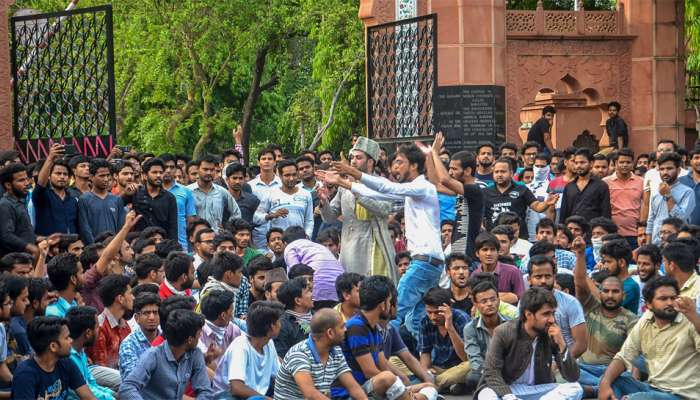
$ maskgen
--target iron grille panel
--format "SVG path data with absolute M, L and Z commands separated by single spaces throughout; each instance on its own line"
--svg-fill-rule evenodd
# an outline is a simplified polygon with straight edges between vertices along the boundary
M 93 157 L 107 155 L 115 143 L 116 127 L 114 89 L 112 5 L 97 7 L 43 14 L 15 17 L 11 18 L 13 97 L 13 129 L 16 147 L 25 161 L 29 162 L 45 157 L 52 142 L 74 143 L 81 153 Z
M 435 90 L 437 83 L 437 14 L 424 16 L 368 27 L 366 36 L 367 76 L 367 120 L 369 136 L 377 140 L 392 141 L 412 140 L 416 138 L 433 136 L 433 103 Z

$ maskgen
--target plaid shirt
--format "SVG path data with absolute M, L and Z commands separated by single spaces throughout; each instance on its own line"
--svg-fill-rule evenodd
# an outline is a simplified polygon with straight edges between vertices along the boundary
M 119 361 L 121 377 L 123 381 L 129 373 L 135 366 L 139 359 L 140 355 L 144 353 L 147 349 L 151 347 L 151 344 L 142 331 L 138 327 L 122 341 L 119 348 Z
M 120 343 L 131 333 L 129 326 L 123 318 L 118 320 L 112 315 L 108 308 L 105 308 L 102 313 L 98 315 L 99 333 L 94 345 L 87 352 L 94 364 L 114 369 L 118 368 Z
M 429 319 L 426 314 L 421 321 L 420 332 L 417 347 L 419 353 L 431 353 L 431 357 L 433 366 L 444 368 L 449 368 L 459 364 L 461 360 L 456 352 L 448 334 L 441 336 L 438 329 Z M 462 335 L 465 327 L 471 320 L 469 315 L 458 309 L 452 308 L 452 313 L 453 325 L 457 332 Z
M 239 290 L 236 296 L 234 315 L 237 318 L 247 315 L 248 310 L 250 303 L 250 295 L 249 297 L 251 287 L 249 282 L 247 278 L 243 276 L 240 283 Z

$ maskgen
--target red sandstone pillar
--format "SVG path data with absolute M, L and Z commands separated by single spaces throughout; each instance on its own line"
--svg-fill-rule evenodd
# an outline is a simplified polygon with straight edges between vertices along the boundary
M 0 149 L 9 149 L 13 147 L 12 124 L 12 95 L 10 82 L 11 78 L 11 67 L 9 43 L 9 19 L 8 12 L 9 8 L 14 2 L 14 0 L 0 0 Z

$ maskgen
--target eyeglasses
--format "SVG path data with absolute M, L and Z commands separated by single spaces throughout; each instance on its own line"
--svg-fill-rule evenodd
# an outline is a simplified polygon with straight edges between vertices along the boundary
M 159 314 L 159 311 L 157 310 L 152 310 L 148 311 L 141 311 L 137 313 L 137 314 L 145 316 L 154 315 L 154 316 Z
M 14 304 L 11 301 L 10 302 L 6 302 L 2 304 L 2 307 L 10 307 Z

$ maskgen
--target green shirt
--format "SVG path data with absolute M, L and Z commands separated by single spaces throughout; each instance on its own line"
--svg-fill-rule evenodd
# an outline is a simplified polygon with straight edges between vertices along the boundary
M 247 266 L 250 260 L 259 255 L 264 255 L 265 253 L 261 251 L 254 249 L 250 247 L 247 247 L 242 258 L 244 266 L 244 267 Z
M 621 348 L 628 334 L 637 322 L 638 316 L 623 307 L 615 317 L 611 318 L 606 317 L 603 313 L 601 301 L 593 295 L 589 295 L 587 300 L 582 304 L 584 309 L 587 325 L 587 350 L 580 358 L 584 363 L 598 365 L 608 365 L 616 354 Z

